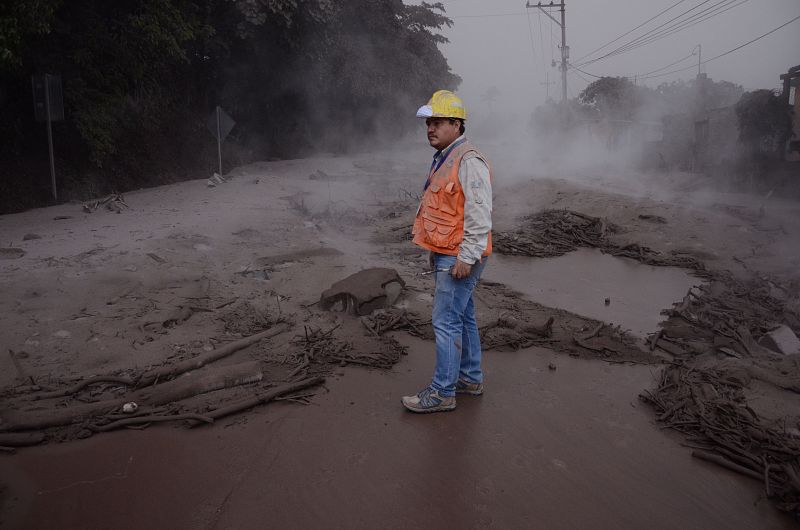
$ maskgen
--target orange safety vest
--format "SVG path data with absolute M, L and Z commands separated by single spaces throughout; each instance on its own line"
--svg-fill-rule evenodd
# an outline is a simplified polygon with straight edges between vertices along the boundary
M 486 161 L 477 149 L 466 141 L 452 149 L 447 159 L 430 177 L 430 181 L 423 195 L 412 231 L 414 244 L 434 252 L 449 255 L 457 256 L 464 234 L 464 212 L 465 196 L 458 177 L 459 166 L 464 155 L 474 151 L 481 159 Z M 492 251 L 492 236 L 490 231 L 488 238 L 487 247 L 482 255 L 487 257 Z

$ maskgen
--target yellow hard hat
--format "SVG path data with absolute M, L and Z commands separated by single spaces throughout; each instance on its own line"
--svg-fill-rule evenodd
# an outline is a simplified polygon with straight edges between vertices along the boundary
M 434 93 L 427 104 L 418 109 L 416 116 L 422 118 L 440 117 L 461 119 L 466 121 L 467 113 L 462 100 L 451 91 L 447 90 L 439 90 Z

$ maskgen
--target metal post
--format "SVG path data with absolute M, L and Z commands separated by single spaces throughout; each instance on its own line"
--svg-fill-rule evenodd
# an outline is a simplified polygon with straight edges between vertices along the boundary
M 698 43 L 698 77 L 701 73 L 702 55 L 702 45 Z
M 218 145 L 219 170 L 219 175 L 221 178 L 223 174 L 222 171 L 221 141 L 220 109 L 220 106 L 216 106 L 216 125 Z
M 57 201 L 57 195 L 56 180 L 54 164 L 54 154 L 52 134 L 50 101 L 49 84 L 49 74 L 44 74 L 44 84 L 45 100 L 46 114 L 47 132 L 49 152 L 50 167 L 52 190 L 54 200 Z
M 562 60 L 561 64 L 562 82 L 562 103 L 566 103 L 567 99 L 567 65 L 568 49 L 566 45 L 566 33 L 565 10 L 565 1 L 562 1 L 560 10 L 561 14 L 561 31 L 562 37 L 561 50 Z
M 562 103 L 566 103 L 567 99 L 567 73 L 568 67 L 569 49 L 566 44 L 566 29 L 565 0 L 558 4 L 551 2 L 548 4 L 542 5 L 541 1 L 534 5 L 528 0 L 525 6 L 527 9 L 536 8 L 542 12 L 561 28 L 561 66 L 560 64 L 562 83 Z M 554 8 L 559 8 L 561 13 L 560 22 L 547 11 Z

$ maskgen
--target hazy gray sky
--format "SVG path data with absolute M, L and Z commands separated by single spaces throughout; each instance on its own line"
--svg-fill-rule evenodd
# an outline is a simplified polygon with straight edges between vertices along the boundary
M 546 95 L 545 81 L 549 76 L 551 97 L 560 96 L 560 71 L 550 66 L 551 59 L 560 60 L 560 29 L 536 9 L 525 9 L 525 0 L 443 0 L 447 13 L 456 23 L 443 33 L 451 42 L 441 47 L 454 71 L 464 78 L 459 93 L 466 99 L 468 107 L 479 114 L 487 111 L 480 101 L 480 95 L 493 85 L 500 89 L 503 107 L 527 113 L 544 100 Z M 800 15 L 800 0 L 740 0 L 730 3 L 713 0 L 685 0 L 655 20 L 587 58 L 593 58 L 608 52 L 696 6 L 690 15 L 718 5 L 717 9 L 735 6 L 691 27 L 625 53 L 579 67 L 584 71 L 596 75 L 641 76 L 688 56 L 696 45 L 702 44 L 702 58 L 706 60 L 738 46 Z M 567 38 L 572 63 L 579 64 L 582 56 L 625 33 L 679 0 L 618 0 L 611 2 L 592 0 L 566 0 Z M 800 19 L 747 47 L 704 65 L 703 69 L 712 79 L 736 82 L 749 90 L 760 88 L 778 88 L 780 74 L 800 63 Z M 697 56 L 693 56 L 669 68 L 654 73 L 659 74 L 695 64 L 695 68 L 671 75 L 638 81 L 653 87 L 663 82 L 691 78 L 696 75 Z M 575 97 L 593 78 L 578 71 L 568 74 L 569 97 Z

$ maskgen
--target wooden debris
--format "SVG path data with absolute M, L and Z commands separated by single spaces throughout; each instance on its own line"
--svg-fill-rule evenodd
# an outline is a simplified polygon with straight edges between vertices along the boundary
M 789 512 L 800 510 L 800 482 L 792 479 L 800 473 L 800 440 L 795 439 L 779 426 L 761 419 L 746 403 L 744 390 L 750 379 L 730 370 L 696 368 L 682 364 L 673 364 L 662 372 L 656 390 L 640 394 L 640 399 L 654 407 L 658 421 L 690 437 L 693 446 L 703 446 L 702 450 L 692 455 L 759 480 L 765 480 L 765 491 L 778 507 Z
M 186 372 L 197 369 L 207 364 L 221 359 L 262 340 L 273 337 L 289 330 L 288 324 L 278 324 L 269 329 L 251 336 L 226 344 L 220 348 L 194 358 L 183 361 L 171 366 L 166 366 L 146 373 L 141 376 L 137 382 L 138 387 L 151 385 L 157 381 L 169 379 Z
M 103 205 L 108 210 L 119 214 L 123 208 L 128 208 L 128 205 L 126 204 L 122 195 L 117 193 L 113 193 L 103 198 L 83 203 L 82 208 L 85 213 L 92 213 Z
M 33 397 L 34 400 L 40 400 L 57 398 L 72 395 L 77 393 L 88 386 L 100 383 L 112 383 L 127 386 L 133 386 L 134 382 L 131 378 L 112 376 L 96 376 L 80 382 L 66 389 L 43 393 L 35 394 Z
M 137 425 L 144 425 L 152 423 L 189 420 L 193 420 L 205 423 L 213 423 L 214 419 L 204 415 L 193 413 L 183 413 L 185 414 L 161 415 L 150 415 L 118 420 L 108 424 L 102 425 L 94 425 L 90 427 L 93 431 L 100 432 L 106 432 L 123 427 L 129 427 Z
M 267 403 L 277 397 L 301 390 L 324 383 L 325 378 L 321 377 L 312 377 L 303 380 L 279 386 L 256 395 L 250 398 L 244 399 L 230 405 L 210 411 L 204 415 L 215 420 Z
M 45 438 L 44 433 L 4 433 L 0 435 L 0 446 L 11 447 L 20 447 L 37 445 L 43 442 Z

